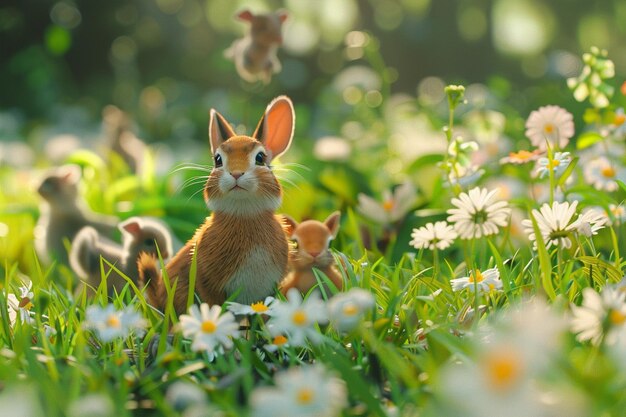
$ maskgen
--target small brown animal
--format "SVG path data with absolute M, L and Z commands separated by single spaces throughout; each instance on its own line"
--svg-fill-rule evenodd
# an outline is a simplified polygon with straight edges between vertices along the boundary
M 292 232 L 289 237 L 293 244 L 289 257 L 290 273 L 280 286 L 280 290 L 285 295 L 289 289 L 294 288 L 305 294 L 318 283 L 312 268 L 317 269 L 326 275 L 338 290 L 342 290 L 343 284 L 342 276 L 335 266 L 335 261 L 329 250 L 329 244 L 337 235 L 340 223 L 340 211 L 335 211 L 323 222 L 315 220 L 306 220 L 299 224 L 289 216 L 283 215 Z
M 286 274 L 288 258 L 288 244 L 281 219 L 273 213 L 281 205 L 282 189 L 272 171 L 270 162 L 289 148 L 294 132 L 295 115 L 291 99 L 281 95 L 270 103 L 252 136 L 237 135 L 222 115 L 212 109 L 210 113 L 209 136 L 215 163 L 204 188 L 204 199 L 212 213 L 194 235 L 166 266 L 167 275 L 171 283 L 177 282 L 173 303 L 175 311 L 179 314 L 185 311 L 188 297 L 190 273 L 194 255 L 196 259 L 195 293 L 202 301 L 212 305 L 221 304 L 229 297 L 238 302 L 248 304 L 261 300 L 274 293 L 276 287 Z M 144 284 L 148 298 L 153 306 L 164 311 L 167 297 L 164 284 L 154 256 L 142 255 L 139 261 L 140 282 Z
M 58 168 L 48 173 L 39 186 L 37 190 L 43 199 L 43 203 L 41 207 L 41 214 L 35 228 L 35 247 L 39 258 L 43 263 L 48 264 L 55 259 L 67 265 L 68 253 L 64 244 L 64 239 L 73 240 L 78 231 L 86 226 L 91 226 L 104 236 L 111 237 L 116 233 L 118 220 L 114 217 L 97 214 L 90 210 L 78 195 L 78 185 L 81 175 L 80 167 L 73 165 L 67 165 Z
M 164 261 L 168 260 L 172 253 L 172 239 L 168 230 L 158 222 L 147 218 L 131 217 L 117 226 L 122 232 L 122 246 L 101 237 L 93 227 L 85 227 L 78 233 L 73 241 L 70 256 L 70 265 L 82 281 L 76 293 L 81 294 L 83 286 L 87 285 L 89 296 L 99 286 L 102 279 L 101 257 L 113 265 L 136 284 L 138 280 L 138 272 L 137 261 L 140 253 L 146 253 L 157 256 L 159 252 Z M 115 292 L 121 292 L 127 282 L 121 274 L 104 263 L 104 273 L 107 277 L 107 288 L 109 296 L 113 296 Z
M 133 173 L 141 173 L 144 157 L 146 150 L 146 144 L 132 133 L 131 128 L 131 120 L 127 114 L 114 105 L 108 105 L 102 110 L 103 128 L 106 140 L 106 147 L 121 157 Z
M 234 41 L 230 48 L 225 51 L 225 56 L 234 61 L 238 74 L 245 80 L 252 83 L 259 80 L 266 84 L 270 82 L 272 74 L 277 73 L 281 70 L 281 65 L 277 57 L 277 49 L 282 43 L 282 36 L 281 31 L 282 25 L 289 15 L 282 9 L 273 13 L 255 15 L 247 9 L 236 14 L 239 19 L 250 23 L 250 31 L 244 38 Z

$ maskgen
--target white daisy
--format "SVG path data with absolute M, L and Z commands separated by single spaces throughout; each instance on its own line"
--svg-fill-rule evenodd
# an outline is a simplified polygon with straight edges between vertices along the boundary
M 619 225 L 623 224 L 626 219 L 626 208 L 623 204 L 617 205 L 613 204 L 609 204 L 609 209 L 607 213 L 609 220 L 608 225 Z
M 578 233 L 587 237 L 591 237 L 592 235 L 596 235 L 598 231 L 606 226 L 609 220 L 606 214 L 603 210 L 595 208 L 588 208 L 580 214 L 577 220 L 578 225 L 577 230 Z
M 251 410 L 251 417 L 328 417 L 339 416 L 347 403 L 347 393 L 345 382 L 339 378 L 328 374 L 321 365 L 312 365 L 299 368 L 291 368 L 275 375 L 275 387 L 263 387 L 257 388 L 252 392 L 250 400 Z
M 623 167 L 619 166 L 616 162 L 609 161 L 606 157 L 601 156 L 593 159 L 584 165 L 584 174 L 585 182 L 591 185 L 596 189 L 611 192 L 617 190 L 619 186 L 616 181 L 617 179 L 626 180 L 626 173 Z
M 450 201 L 456 208 L 450 209 L 446 212 L 450 215 L 447 220 L 454 223 L 454 227 L 461 239 L 468 239 L 477 238 L 498 233 L 498 227 L 506 227 L 511 210 L 508 207 L 508 203 L 504 201 L 497 201 L 497 190 L 488 191 L 487 189 L 477 187 L 472 189 L 467 193 L 461 193 L 458 198 L 454 198 Z
M 515 345 L 523 347 L 523 352 L 529 367 L 535 372 L 542 372 L 550 365 L 554 355 L 559 353 L 562 346 L 563 335 L 567 329 L 567 322 L 563 316 L 556 313 L 554 308 L 541 298 L 536 296 L 533 298 L 512 304 L 508 309 L 499 311 L 491 322 L 490 334 L 485 338 L 490 342 L 509 342 Z
M 471 186 L 479 180 L 485 172 L 485 170 L 480 168 L 476 165 L 465 166 L 459 163 L 455 163 L 450 171 L 448 175 L 448 179 L 451 185 L 455 185 L 457 184 L 463 188 Z
M 8 294 L 7 296 L 8 312 L 10 325 L 13 327 L 17 321 L 17 317 L 19 316 L 21 324 L 26 324 L 33 325 L 36 323 L 31 310 L 33 306 L 32 300 L 34 296 L 33 292 L 31 290 L 32 286 L 32 282 L 18 287 L 19 297 L 14 294 Z
M 569 152 L 555 152 L 552 158 L 544 157 L 538 159 L 536 166 L 535 173 L 539 178 L 543 178 L 545 176 L 549 176 L 549 172 L 552 170 L 554 173 L 555 177 L 560 176 L 565 170 L 568 166 L 572 160 L 571 156 Z
M 366 313 L 374 307 L 375 303 L 375 299 L 371 292 L 364 289 L 355 287 L 346 292 L 338 294 L 331 298 L 328 304 L 328 308 L 331 322 L 338 332 L 348 332 L 356 328 L 360 323 Z
M 626 292 L 607 286 L 599 293 L 593 289 L 588 287 L 583 290 L 583 301 L 580 307 L 572 306 L 572 311 L 571 330 L 577 334 L 578 341 L 585 341 L 589 340 L 594 344 L 598 344 L 602 341 L 603 337 L 606 344 L 611 345 L 617 341 L 626 330 Z
M 143 329 L 146 325 L 146 322 L 140 314 L 132 309 L 132 307 L 127 307 L 122 310 L 117 310 L 113 304 L 109 304 L 103 308 L 97 305 L 92 305 L 87 308 L 84 326 L 95 331 L 102 342 L 108 342 L 118 338 L 127 337 L 131 331 Z
M 567 202 L 560 203 L 555 201 L 552 205 L 547 204 L 543 204 L 539 211 L 535 209 L 532 210 L 532 214 L 536 221 L 547 249 L 553 245 L 560 246 L 567 248 L 571 248 L 571 242 L 570 235 L 577 230 L 579 224 L 578 220 L 573 221 L 573 217 L 576 211 L 578 201 L 574 201 L 571 205 Z M 522 224 L 530 240 L 534 242 L 534 248 L 536 251 L 536 236 L 534 230 L 532 221 L 529 219 L 524 219 Z
M 562 352 L 562 336 L 566 328 L 566 323 L 545 301 L 535 298 L 528 301 L 512 305 L 510 309 L 498 312 L 488 325 L 481 324 L 474 336 L 475 355 L 472 362 L 466 361 L 449 366 L 443 370 L 441 377 L 441 387 L 446 401 L 455 406 L 459 413 L 443 412 L 439 415 L 456 415 L 490 417 L 516 417 L 557 415 L 548 411 L 542 397 L 545 393 L 537 383 L 537 378 L 549 372 L 555 361 L 555 356 Z M 558 393 L 553 393 L 551 400 L 556 401 L 563 399 Z
M 184 381 L 177 381 L 168 387 L 165 397 L 165 399 L 176 411 L 182 411 L 194 405 L 206 405 L 208 398 L 206 393 L 198 384 Z
M 617 136 L 618 139 L 622 139 L 626 134 L 626 116 L 624 108 L 618 108 L 615 113 L 613 122 L 611 126 L 613 130 L 613 134 Z
M 297 289 L 293 288 L 288 291 L 287 296 L 288 301 L 284 302 L 277 301 L 273 303 L 271 309 L 272 311 L 271 318 L 268 323 L 268 328 L 272 336 L 285 335 L 288 337 L 289 341 L 292 346 L 306 346 L 306 339 L 314 343 L 319 343 L 321 340 L 321 335 L 314 325 L 328 322 L 328 317 L 327 306 L 321 299 L 319 293 L 312 293 L 304 302 L 300 293 Z
M 260 301 L 249 305 L 242 304 L 234 302 L 227 302 L 227 309 L 231 312 L 236 315 L 271 315 L 270 305 L 275 301 L 274 297 L 267 296 L 264 301 Z
M 202 303 L 199 307 L 195 304 L 190 307 L 188 315 L 184 314 L 180 316 L 180 327 L 185 338 L 193 338 L 192 350 L 197 351 L 206 351 L 209 353 L 213 353 L 221 346 L 227 349 L 232 348 L 233 344 L 231 338 L 235 338 L 239 336 L 239 326 L 233 314 L 229 312 L 221 313 L 221 308 L 218 304 L 209 308 L 208 304 Z
M 468 288 L 473 291 L 476 287 L 479 291 L 483 291 L 487 292 L 493 290 L 498 290 L 502 289 L 502 283 L 498 269 L 495 267 L 482 272 L 477 269 L 471 272 L 469 276 L 450 280 L 453 291 L 459 291 Z
M 358 194 L 358 204 L 357 209 L 361 214 L 369 219 L 381 224 L 386 224 L 393 223 L 404 218 L 409 211 L 413 208 L 417 195 L 415 188 L 411 182 L 406 182 L 396 187 L 393 193 L 387 189 L 383 193 L 383 201 L 382 203 L 362 193 Z
M 421 249 L 426 248 L 431 250 L 438 249 L 443 250 L 450 246 L 458 236 L 453 226 L 449 225 L 444 221 L 439 221 L 435 223 L 429 223 L 419 228 L 414 228 L 411 234 L 412 240 L 408 243 L 416 249 Z
M 551 105 L 542 107 L 532 112 L 526 122 L 526 136 L 530 139 L 532 144 L 544 152 L 547 148 L 547 143 L 551 148 L 562 149 L 568 144 L 570 138 L 574 135 L 574 124 L 572 114 L 558 106 Z
M 271 352 L 275 352 L 279 350 L 285 349 L 290 347 L 289 341 L 286 336 L 280 334 L 275 336 L 274 336 L 271 343 L 264 345 L 264 347 L 267 351 Z
M 529 363 L 522 346 L 512 343 L 501 342 L 480 345 L 476 363 L 470 362 L 453 363 L 441 371 L 441 390 L 447 406 L 453 408 L 440 415 L 461 415 L 469 417 L 516 417 L 539 416 L 546 415 L 540 402 L 540 393 L 533 383 L 532 374 L 528 371 Z
M 68 412 L 67 413 L 68 417 L 81 417 L 85 416 L 102 417 L 108 417 L 116 414 L 115 405 L 110 396 L 100 393 L 89 393 L 71 402 L 68 408 Z

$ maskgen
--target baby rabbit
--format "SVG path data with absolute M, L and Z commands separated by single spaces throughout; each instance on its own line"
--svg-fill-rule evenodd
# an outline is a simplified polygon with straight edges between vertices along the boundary
M 72 243 L 70 255 L 70 265 L 82 281 L 76 293 L 80 294 L 85 283 L 91 296 L 93 292 L 99 286 L 102 278 L 101 264 L 100 257 L 104 258 L 137 284 L 138 273 L 137 262 L 140 253 L 146 253 L 157 256 L 157 246 L 163 259 L 167 260 L 172 254 L 172 240 L 170 234 L 166 228 L 158 222 L 146 218 L 132 217 L 117 225 L 122 233 L 122 246 L 101 237 L 95 229 L 89 226 L 81 229 Z M 119 273 L 104 263 L 104 272 L 107 276 L 107 284 L 108 294 L 112 296 L 116 292 L 121 292 L 127 282 Z
M 167 275 L 172 284 L 177 280 L 173 303 L 178 315 L 186 310 L 189 287 L 189 279 L 193 258 L 196 257 L 196 270 L 195 293 L 202 301 L 212 305 L 221 304 L 228 298 L 241 303 L 248 304 L 261 300 L 274 293 L 275 288 L 287 272 L 288 244 L 281 219 L 273 213 L 281 205 L 282 189 L 271 169 L 270 162 L 289 148 L 294 132 L 295 115 L 291 99 L 281 95 L 270 103 L 252 136 L 237 135 L 222 115 L 212 109 L 210 113 L 209 136 L 215 163 L 204 188 L 204 199 L 212 213 L 194 235 L 166 266 Z M 167 297 L 164 284 L 155 258 L 147 255 L 141 255 L 139 262 L 140 281 L 146 288 L 146 293 L 151 304 L 164 311 Z
M 81 175 L 80 167 L 73 165 L 66 165 L 51 171 L 40 184 L 37 190 L 43 199 L 40 216 L 35 229 L 35 247 L 40 260 L 47 265 L 54 259 L 66 264 L 68 259 L 67 251 L 64 245 L 64 239 L 72 240 L 81 228 L 89 225 L 106 236 L 113 236 L 116 230 L 117 219 L 113 217 L 100 215 L 91 211 L 78 196 L 78 185 Z
M 119 155 L 125 162 L 133 173 L 141 173 L 142 166 L 146 149 L 146 144 L 131 132 L 131 121 L 127 114 L 114 105 L 108 105 L 102 110 L 103 126 L 106 139 L 106 144 L 107 148 Z
M 340 223 L 340 211 L 335 211 L 323 222 L 315 220 L 306 220 L 299 224 L 289 216 L 283 215 L 291 231 L 289 238 L 293 243 L 289 256 L 289 263 L 290 273 L 280 285 L 280 291 L 285 295 L 289 289 L 294 288 L 305 294 L 316 285 L 317 281 L 312 268 L 316 268 L 325 274 L 339 291 L 343 286 L 342 276 L 336 268 L 334 259 L 329 250 L 329 244 L 337 235 Z
M 270 82 L 272 74 L 277 73 L 282 69 L 276 54 L 278 46 L 282 44 L 281 28 L 288 15 L 283 9 L 272 13 L 255 15 L 247 9 L 236 14 L 239 19 L 250 23 L 250 31 L 244 38 L 234 41 L 230 48 L 225 51 L 225 56 L 234 61 L 238 74 L 245 80 L 249 82 L 262 81 L 265 85 Z

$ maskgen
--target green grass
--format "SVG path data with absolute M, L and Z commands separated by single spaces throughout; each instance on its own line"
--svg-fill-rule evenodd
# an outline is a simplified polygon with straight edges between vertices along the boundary
M 107 299 L 104 283 L 92 299 L 72 293 L 77 278 L 66 265 L 41 265 L 34 252 L 32 233 L 39 213 L 37 197 L 28 183 L 36 177 L 34 170 L 26 172 L 8 167 L 0 168 L 0 221 L 8 231 L 0 240 L 0 409 L 31 408 L 30 415 L 69 416 L 93 393 L 112 408 L 104 414 L 118 416 L 183 415 L 165 394 L 176 381 L 185 381 L 200 389 L 210 401 L 202 410 L 209 415 L 250 415 L 250 395 L 259 387 L 272 385 L 277 372 L 318 362 L 347 384 L 347 401 L 343 416 L 402 416 L 479 415 L 472 407 L 491 398 L 478 396 L 459 406 L 448 375 L 456 370 L 455 363 L 485 365 L 492 346 L 480 338 L 486 331 L 497 340 L 516 324 L 501 318 L 530 298 L 546 300 L 553 314 L 570 320 L 572 305 L 581 305 L 585 288 L 601 289 L 620 281 L 624 274 L 625 229 L 617 221 L 590 238 L 572 235 L 572 248 L 547 247 L 532 211 L 541 205 L 528 190 L 539 183 L 550 187 L 551 199 L 558 193 L 584 207 L 624 203 L 624 184 L 614 192 L 599 192 L 585 182 L 583 167 L 577 154 L 561 178 L 533 179 L 530 165 L 499 165 L 498 155 L 487 158 L 480 184 L 491 189 L 490 180 L 514 179 L 522 184 L 522 192 L 507 201 L 531 223 L 537 238 L 537 251 L 517 224 L 501 228 L 498 234 L 478 239 L 458 240 L 449 248 L 435 252 L 409 247 L 411 229 L 447 218 L 451 197 L 474 186 L 449 186 L 443 178 L 447 163 L 467 163 L 470 155 L 432 154 L 406 164 L 386 143 L 351 142 L 352 156 L 343 162 L 314 159 L 310 137 L 297 137 L 291 152 L 296 163 L 279 172 L 285 188 L 283 211 L 297 218 L 323 218 L 336 209 L 342 210 L 342 225 L 332 249 L 348 289 L 359 287 L 374 295 L 376 304 L 356 330 L 344 335 L 325 323 L 317 328 L 324 342 L 270 353 L 262 347 L 271 341 L 265 321 L 254 318 L 244 336 L 234 341 L 234 349 L 210 361 L 206 353 L 192 351 L 191 342 L 181 335 L 171 303 L 175 282 L 168 282 L 169 304 L 164 314 L 151 307 L 132 280 L 113 300 Z M 80 151 L 66 159 L 83 167 L 82 195 L 93 210 L 118 216 L 147 215 L 162 217 L 184 242 L 208 214 L 198 190 L 201 184 L 181 188 L 173 185 L 195 180 L 198 171 L 172 169 L 172 174 L 159 178 L 152 169 L 140 177 L 129 173 L 118 159 L 110 163 L 92 152 Z M 601 344 L 579 341 L 565 324 L 547 367 L 527 377 L 543 392 L 579 410 L 580 415 L 620 416 L 626 405 L 623 351 L 604 338 Z M 148 321 L 145 331 L 104 343 L 85 325 L 86 309 L 93 304 L 104 306 L 111 303 L 120 309 L 131 305 Z M 381 200 L 382 191 L 406 179 L 419 185 L 417 199 L 400 220 L 379 225 L 357 210 L 359 192 Z M 476 294 L 471 288 L 454 292 L 449 280 L 495 267 L 499 270 L 503 290 Z M 372 137 L 387 137 L 394 129 L 384 112 L 356 103 L 350 117 Z M 32 281 L 32 325 L 9 322 L 8 294 L 18 294 L 24 278 Z M 515 149 L 528 148 L 523 144 L 523 117 L 501 105 L 510 127 L 498 133 Z M 435 126 L 444 126 L 448 115 L 412 102 L 413 112 L 428 114 Z M 504 392 L 484 386 L 484 394 L 515 398 L 524 393 L 521 387 Z M 602 332 L 626 333 L 622 324 L 605 317 Z M 625 155 L 611 155 L 616 163 L 624 164 Z M 45 335 L 45 324 L 57 333 L 52 336 Z M 466 104 L 459 104 L 455 111 L 467 112 Z M 206 164 L 209 149 L 205 157 L 192 163 Z

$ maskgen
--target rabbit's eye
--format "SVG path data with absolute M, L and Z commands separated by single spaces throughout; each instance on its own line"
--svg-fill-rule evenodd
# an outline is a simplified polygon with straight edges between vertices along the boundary
M 255 158 L 255 163 L 260 166 L 265 165 L 266 161 L 266 154 L 263 152 L 258 152 Z
M 144 245 L 150 247 L 154 246 L 155 244 L 155 243 L 154 239 L 147 239 L 144 241 Z
M 298 241 L 295 239 L 291 239 L 289 243 L 290 243 L 291 248 L 295 250 L 298 249 Z
M 215 166 L 215 167 L 219 167 L 218 168 L 223 166 L 223 163 L 221 155 L 217 154 L 216 154 L 214 158 Z

